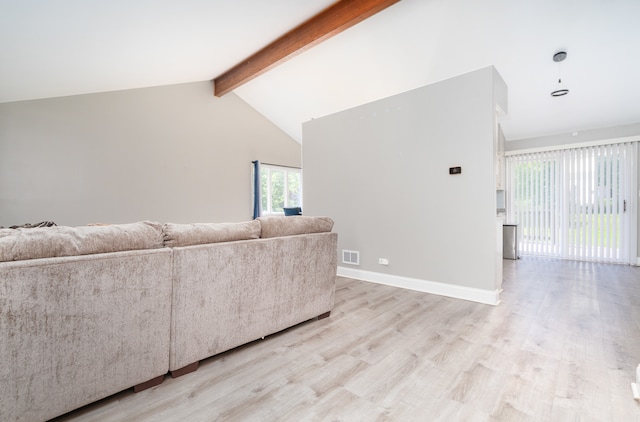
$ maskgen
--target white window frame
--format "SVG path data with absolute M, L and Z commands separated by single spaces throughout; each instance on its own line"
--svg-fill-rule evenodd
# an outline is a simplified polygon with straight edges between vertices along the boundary
M 284 211 L 273 211 L 273 205 L 272 203 L 273 199 L 271 190 L 272 186 L 271 179 L 272 171 L 284 172 L 284 208 L 289 207 L 289 200 L 288 177 L 290 173 L 300 174 L 300 198 L 299 205 L 294 205 L 297 206 L 302 207 L 303 196 L 302 183 L 302 169 L 294 167 L 281 166 L 270 164 L 260 164 L 260 172 L 267 171 L 267 181 L 266 192 L 262 191 L 261 204 L 265 194 L 267 199 L 267 206 L 261 208 L 261 215 L 265 216 L 274 215 L 284 215 Z M 262 175 L 261 173 L 260 178 L 262 184 Z

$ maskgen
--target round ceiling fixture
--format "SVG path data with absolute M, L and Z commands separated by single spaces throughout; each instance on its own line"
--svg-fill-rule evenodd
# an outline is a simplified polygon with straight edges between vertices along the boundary
M 566 59 L 567 55 L 568 54 L 564 51 L 561 51 L 554 54 L 553 59 L 554 62 L 561 62 Z
M 569 92 L 569 90 L 567 89 L 559 89 L 552 92 L 551 91 L 551 95 L 555 97 L 567 95 Z
M 569 91 L 567 88 L 561 88 L 563 89 L 557 89 L 551 93 L 551 96 L 554 97 L 563 97 L 561 96 L 566 95 L 570 92 Z M 560 83 L 560 81 L 557 82 Z
M 557 97 L 567 95 L 569 92 L 569 90 L 563 86 L 561 79 L 560 72 L 560 62 L 564 61 L 567 57 L 567 53 L 564 51 L 559 51 L 553 55 L 553 61 L 558 63 L 559 72 L 558 85 L 558 89 L 551 92 L 551 96 Z

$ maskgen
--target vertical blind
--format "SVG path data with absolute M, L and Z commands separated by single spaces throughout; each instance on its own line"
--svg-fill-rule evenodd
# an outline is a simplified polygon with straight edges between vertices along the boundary
M 511 155 L 506 159 L 507 171 L 507 215 L 508 221 L 519 225 L 519 250 L 522 255 L 535 255 L 589 261 L 636 264 L 636 225 L 638 141 L 615 144 Z

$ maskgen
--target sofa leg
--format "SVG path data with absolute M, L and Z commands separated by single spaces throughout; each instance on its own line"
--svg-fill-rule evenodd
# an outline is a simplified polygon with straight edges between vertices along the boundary
M 164 379 L 164 375 L 162 375 L 148 381 L 138 384 L 133 387 L 135 393 L 137 393 L 150 388 L 158 385 L 162 383 Z
M 193 363 L 181 368 L 176 370 L 170 371 L 172 378 L 176 378 L 189 373 L 196 371 L 198 367 L 199 361 L 197 361 Z
M 332 311 L 327 311 L 329 312 L 326 312 L 318 316 L 317 319 L 320 320 L 326 318 L 330 316 L 330 312 Z

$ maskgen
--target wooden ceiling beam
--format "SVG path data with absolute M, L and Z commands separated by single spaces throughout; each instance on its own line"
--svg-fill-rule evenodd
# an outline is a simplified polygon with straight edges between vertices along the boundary
M 308 49 L 364 20 L 382 10 L 400 1 L 401 0 L 340 0 L 321 12 L 279 38 L 214 79 L 214 94 L 219 97 L 262 74 Z

